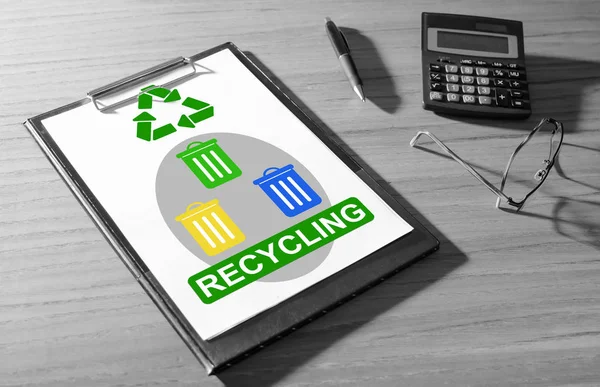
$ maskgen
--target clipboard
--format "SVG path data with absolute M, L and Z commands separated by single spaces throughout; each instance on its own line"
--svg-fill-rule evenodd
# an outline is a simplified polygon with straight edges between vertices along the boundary
M 388 193 L 354 160 L 333 141 L 254 63 L 232 43 L 226 43 L 187 58 L 177 58 L 92 91 L 83 99 L 26 120 L 24 124 L 63 179 L 123 262 L 209 374 L 217 373 L 258 350 L 317 318 L 325 312 L 342 304 L 401 270 L 405 267 L 438 249 L 439 241 Z M 202 339 L 192 326 L 132 245 L 44 127 L 43 120 L 90 103 L 98 110 L 103 112 L 123 106 L 136 100 L 137 95 L 104 104 L 98 100 L 104 97 L 117 94 L 134 84 L 185 67 L 192 67 L 185 74 L 160 86 L 165 87 L 183 82 L 197 71 L 194 62 L 225 50 L 231 52 L 265 87 L 382 200 L 413 228 L 411 232 L 295 295 L 209 340 Z

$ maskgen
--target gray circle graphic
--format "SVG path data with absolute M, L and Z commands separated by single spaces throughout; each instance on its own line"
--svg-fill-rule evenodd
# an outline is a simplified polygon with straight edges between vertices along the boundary
M 212 133 L 196 136 L 180 143 L 166 155 L 159 167 L 156 180 L 156 192 L 157 202 L 164 220 L 172 232 L 186 248 L 205 263 L 212 265 L 282 231 L 331 206 L 330 202 L 323 188 L 309 170 L 288 154 L 275 146 L 252 137 L 228 133 Z M 245 236 L 245 241 L 213 256 L 209 256 L 183 225 L 174 219 L 186 211 L 186 207 L 195 202 L 205 203 L 217 198 L 220 206 Z M 286 216 L 270 197 L 257 185 L 252 182 L 262 176 L 265 170 L 272 167 L 280 168 L 291 164 L 298 174 L 322 199 L 321 203 L 293 217 Z M 191 142 L 206 142 L 216 138 L 218 147 L 243 171 L 240 176 L 211 189 L 207 188 L 186 163 L 176 156 L 184 151 Z M 300 277 L 312 271 L 326 259 L 332 247 L 330 243 L 262 278 L 261 281 L 273 282 L 284 281 Z

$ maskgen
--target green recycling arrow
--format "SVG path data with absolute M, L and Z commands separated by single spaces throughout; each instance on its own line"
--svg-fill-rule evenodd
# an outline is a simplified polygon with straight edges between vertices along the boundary
M 137 123 L 137 137 L 147 141 L 157 140 L 177 131 L 173 124 L 169 123 L 153 129 L 152 126 L 152 121 L 156 121 L 156 118 L 146 111 L 144 111 L 132 120 Z M 196 111 L 188 115 L 182 114 L 177 124 L 178 126 L 188 128 L 195 128 L 196 124 L 214 115 L 214 107 L 207 102 L 188 97 L 181 103 L 184 106 L 192 109 Z M 138 97 L 138 110 L 147 110 L 152 109 L 154 97 L 160 98 L 163 102 L 167 103 L 181 100 L 181 97 L 177 89 L 170 90 L 166 88 L 151 85 L 140 90 L 143 92 Z
M 179 121 L 178 125 L 186 127 L 194 128 L 196 124 L 214 115 L 214 108 L 209 104 L 203 101 L 197 100 L 193 98 L 189 97 L 183 101 L 182 105 L 191 108 L 197 111 L 188 116 L 182 115 Z

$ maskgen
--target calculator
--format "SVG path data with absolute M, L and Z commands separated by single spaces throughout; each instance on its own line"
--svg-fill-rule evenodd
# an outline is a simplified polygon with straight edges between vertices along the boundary
M 530 98 L 525 65 L 522 22 L 510 20 L 440 13 L 422 13 L 422 55 L 423 107 L 427 110 L 445 114 L 514 119 L 524 119 L 531 115 Z

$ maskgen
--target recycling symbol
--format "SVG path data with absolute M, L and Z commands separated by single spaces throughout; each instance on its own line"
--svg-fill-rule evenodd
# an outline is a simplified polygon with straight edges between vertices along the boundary
M 171 123 L 166 124 L 156 128 L 153 128 L 152 122 L 157 120 L 154 116 L 146 111 L 144 111 L 132 120 L 137 123 L 137 137 L 147 141 L 157 140 L 177 131 L 176 127 Z M 193 128 L 200 122 L 214 115 L 214 107 L 208 103 L 188 96 L 182 103 L 182 105 L 194 111 L 188 115 L 182 114 L 177 124 L 178 127 Z M 152 109 L 154 97 L 162 98 L 162 102 L 167 103 L 178 101 L 182 99 L 177 89 L 170 90 L 166 88 L 151 85 L 140 90 L 144 92 L 138 96 L 138 110 L 146 110 Z

